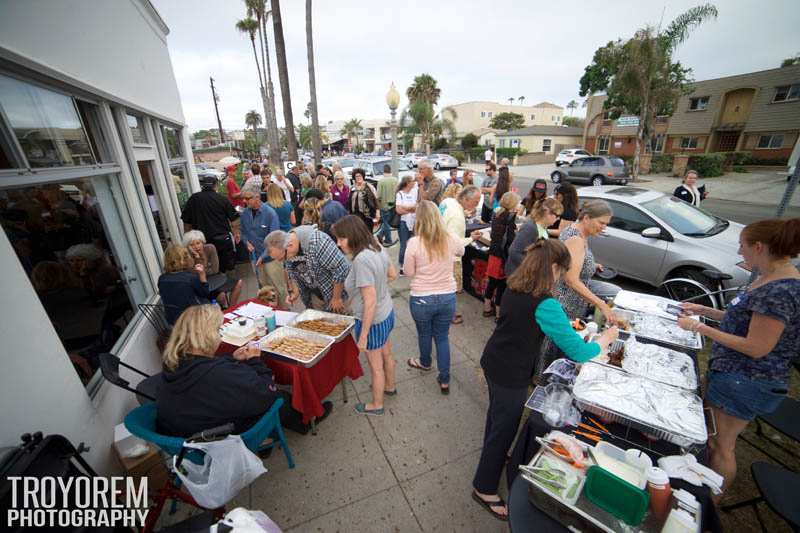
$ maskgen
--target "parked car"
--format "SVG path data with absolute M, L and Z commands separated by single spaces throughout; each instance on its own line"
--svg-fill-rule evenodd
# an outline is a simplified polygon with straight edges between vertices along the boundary
M 581 149 L 566 149 L 559 152 L 555 161 L 556 167 L 563 165 L 569 164 L 573 162 L 573 161 L 582 157 L 588 157 L 593 156 L 588 151 Z
M 596 260 L 605 266 L 615 269 L 620 275 L 657 286 L 669 278 L 690 278 L 713 290 L 714 284 L 701 273 L 707 268 L 732 275 L 732 279 L 724 282 L 726 287 L 742 286 L 749 279 L 750 271 L 738 253 L 740 235 L 743 225 L 723 219 L 670 195 L 647 189 L 629 186 L 603 186 L 578 188 L 579 199 L 602 199 L 609 203 L 614 213 L 610 223 L 602 234 L 592 239 L 591 246 Z
M 200 176 L 211 175 L 221 180 L 224 176 L 223 172 L 205 163 L 196 163 L 195 167 L 198 177 Z
M 591 157 L 583 157 L 575 160 L 564 169 L 560 168 L 552 172 L 551 178 L 554 183 L 559 183 L 563 181 L 568 181 L 574 183 L 586 183 L 596 187 L 606 184 L 613 183 L 626 185 L 630 178 L 629 169 L 621 158 L 613 156 L 593 156 Z
M 326 166 L 331 167 L 334 163 L 338 163 L 342 166 L 342 170 L 348 179 L 351 175 L 356 161 L 355 158 L 349 157 L 334 157 L 332 158 L 324 159 L 322 163 Z
M 457 168 L 459 163 L 457 159 L 453 157 L 448 154 L 432 154 L 426 158 L 432 165 L 435 170 L 446 168 Z
M 401 160 L 406 161 L 408 168 L 415 168 L 418 164 L 419 161 L 426 158 L 426 155 L 422 153 L 410 152 L 404 156 Z

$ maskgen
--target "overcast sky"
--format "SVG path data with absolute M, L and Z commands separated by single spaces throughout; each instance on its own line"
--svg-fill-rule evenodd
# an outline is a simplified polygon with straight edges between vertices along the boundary
M 401 108 L 407 103 L 404 93 L 414 76 L 426 71 L 437 79 L 442 92 L 440 105 L 476 100 L 505 101 L 525 95 L 525 105 L 546 100 L 562 106 L 572 99 L 582 102 L 578 95 L 580 77 L 596 49 L 613 39 L 630 37 L 638 27 L 658 24 L 663 15 L 664 24 L 699 2 L 688 0 L 661 2 L 615 0 L 605 3 L 574 1 L 565 3 L 516 0 L 414 0 L 398 1 L 316 0 L 313 9 L 316 76 L 320 121 L 378 118 L 389 115 L 384 96 L 393 81 L 403 95 Z M 191 131 L 217 126 L 207 78 L 213 75 L 220 97 L 220 113 L 224 129 L 242 129 L 246 112 L 253 108 L 263 115 L 250 40 L 233 27 L 245 14 L 244 2 L 235 0 L 151 0 L 170 29 L 168 44 L 187 122 Z M 774 68 L 785 58 L 800 52 L 796 23 L 798 19 L 797 0 L 718 0 L 719 17 L 694 32 L 678 51 L 677 58 L 694 70 L 694 78 L 700 80 Z M 305 27 L 305 1 L 283 0 L 282 8 L 294 122 L 308 122 L 303 115 L 309 98 Z M 279 125 L 283 125 L 279 84 L 270 23 L 270 40 Z

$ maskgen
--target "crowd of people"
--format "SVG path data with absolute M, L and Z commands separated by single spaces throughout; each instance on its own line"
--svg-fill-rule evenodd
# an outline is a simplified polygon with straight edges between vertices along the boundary
M 464 322 L 457 308 L 457 294 L 471 282 L 461 278 L 465 247 L 482 238 L 480 231 L 468 231 L 471 222 L 481 220 L 491 228 L 482 314 L 496 322 L 480 361 L 490 394 L 482 452 L 473 482 L 473 498 L 495 517 L 505 521 L 508 510 L 498 491 L 501 472 L 521 419 L 529 389 L 549 363 L 560 356 L 580 362 L 593 358 L 618 338 L 618 319 L 609 303 L 620 289 L 593 276 L 605 268 L 594 259 L 590 240 L 605 229 L 614 215 L 611 206 L 600 199 L 579 204 L 576 188 L 565 182 L 549 197 L 545 180 L 537 180 L 523 198 L 516 189 L 507 161 L 486 163 L 486 179 L 477 187 L 470 173 L 452 173 L 447 180 L 438 179 L 424 160 L 415 176 L 393 177 L 388 167 L 373 188 L 362 169 L 354 169 L 350 184 L 340 169 L 294 167 L 287 173 L 254 167 L 241 189 L 230 174 L 223 184 L 225 196 L 218 194 L 212 180 L 203 181 L 203 190 L 189 198 L 183 217 L 188 231 L 182 244 L 168 247 L 159 288 L 174 329 L 164 356 L 168 376 L 185 386 L 174 374 L 194 365 L 219 374 L 214 378 L 257 388 L 262 393 L 224 415 L 245 424 L 277 398 L 271 377 L 255 351 L 243 347 L 229 356 L 226 363 L 184 362 L 189 357 L 209 357 L 219 346 L 190 328 L 201 316 L 218 327 L 220 306 L 201 305 L 214 301 L 224 308 L 238 302 L 242 284 L 232 273 L 237 251 L 244 248 L 260 285 L 274 295 L 278 307 L 287 309 L 301 301 L 305 307 L 349 314 L 355 317 L 354 339 L 359 350 L 366 354 L 371 378 L 372 399 L 355 405 L 357 414 L 384 416 L 386 399 L 398 394 L 396 364 L 390 339 L 396 320 L 390 285 L 401 274 L 409 279 L 409 312 L 416 326 L 419 356 L 406 359 L 407 367 L 426 373 L 436 370 L 439 391 L 450 394 L 450 326 Z M 800 253 L 800 219 L 760 221 L 745 227 L 741 234 L 741 255 L 761 276 L 723 312 L 689 303 L 683 311 L 720 322 L 718 329 L 682 316 L 678 326 L 702 333 L 714 341 L 705 400 L 717 416 L 718 433 L 710 438 L 711 466 L 731 483 L 736 473 L 734 450 L 737 436 L 756 415 L 773 410 L 788 390 L 789 361 L 800 351 L 800 275 L 789 259 Z M 603 315 L 609 327 L 589 343 L 573 330 L 570 320 L 589 316 L 596 311 Z M 696 205 L 706 196 L 691 170 L 674 195 Z M 164 419 L 163 425 L 186 433 L 212 420 L 198 420 L 195 425 L 179 427 Z M 399 264 L 391 261 L 386 248 L 399 242 Z M 163 416 L 177 417 L 174 408 Z

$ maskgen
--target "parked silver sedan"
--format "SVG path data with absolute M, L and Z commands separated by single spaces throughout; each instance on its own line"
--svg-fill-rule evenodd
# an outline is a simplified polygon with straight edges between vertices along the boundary
M 738 253 L 739 235 L 744 225 L 722 219 L 679 199 L 657 191 L 631 186 L 602 186 L 577 189 L 580 200 L 601 199 L 609 203 L 614 213 L 611 222 L 604 232 L 591 240 L 590 245 L 597 261 L 605 266 L 615 269 L 620 275 L 657 286 L 669 278 L 690 278 L 712 289 L 716 285 L 703 275 L 702 270 L 711 269 L 732 275 L 732 279 L 724 282 L 725 288 L 741 286 L 747 282 L 751 272 Z
M 431 154 L 426 158 L 431 164 L 435 170 L 443 169 L 448 168 L 457 168 L 459 163 L 457 159 L 453 157 L 448 154 Z

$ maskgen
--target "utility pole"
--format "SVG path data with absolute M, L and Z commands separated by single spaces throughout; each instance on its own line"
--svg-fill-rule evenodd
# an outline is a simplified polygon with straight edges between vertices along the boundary
M 219 96 L 216 94 L 213 77 L 209 77 L 212 94 L 218 125 L 220 136 L 220 144 L 224 143 L 225 140 L 224 135 L 224 130 L 223 130 L 219 114 L 218 107 Z

